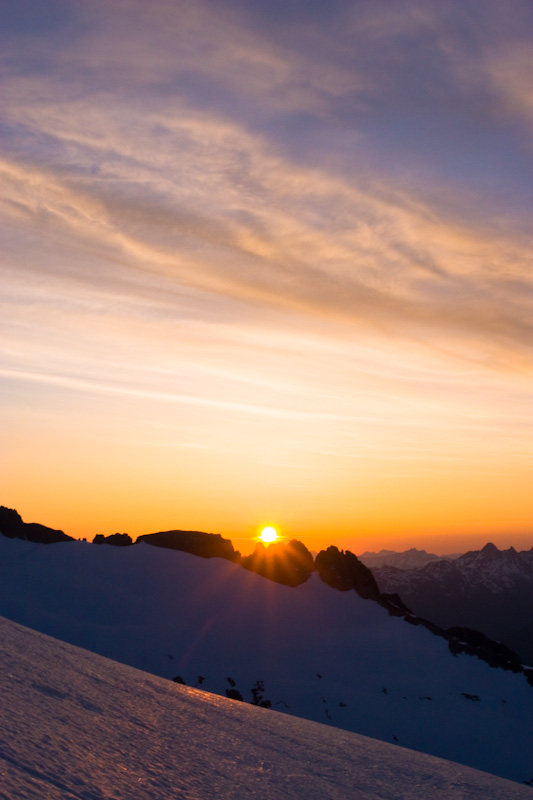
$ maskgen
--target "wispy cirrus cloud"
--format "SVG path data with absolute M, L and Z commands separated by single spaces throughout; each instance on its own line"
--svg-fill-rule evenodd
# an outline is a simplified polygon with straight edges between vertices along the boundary
M 6 197 L 15 216 L 22 215 L 44 229 L 62 229 L 85 247 L 106 248 L 121 265 L 122 279 L 125 265 L 200 289 L 265 305 L 298 308 L 303 312 L 340 316 L 357 324 L 388 326 L 392 333 L 416 336 L 418 327 L 492 337 L 497 345 L 525 343 L 529 326 L 527 300 L 529 243 L 527 235 L 501 231 L 496 220 L 489 225 L 461 219 L 448 212 L 377 180 L 361 189 L 319 170 L 308 171 L 283 159 L 262 141 L 236 126 L 203 116 L 178 121 L 148 120 L 166 132 L 159 151 L 160 166 L 129 155 L 128 149 L 136 150 L 131 136 L 126 152 L 120 152 L 121 133 L 108 128 L 106 151 L 111 154 L 96 179 L 76 169 L 62 170 L 5 164 Z M 177 138 L 183 143 L 181 164 L 164 169 L 168 153 Z M 95 159 L 99 149 L 82 136 L 75 145 Z M 75 129 L 68 140 L 71 147 L 76 140 Z M 55 129 L 56 141 L 66 143 Z

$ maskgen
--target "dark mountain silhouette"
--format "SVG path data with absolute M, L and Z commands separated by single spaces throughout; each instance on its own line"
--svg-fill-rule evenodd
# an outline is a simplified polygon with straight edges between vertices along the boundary
M 72 541 L 73 539 L 62 531 L 53 529 L 37 523 L 25 523 L 16 510 L 0 506 L 0 532 L 8 538 L 16 538 L 44 544 L 56 543 L 64 541 Z
M 156 533 L 142 535 L 138 537 L 135 544 L 142 542 L 155 546 L 189 553 L 204 558 L 220 557 L 232 561 L 237 561 L 241 558 L 239 552 L 234 550 L 232 542 L 218 534 L 214 534 L 197 531 L 170 530 Z
M 518 552 L 513 548 L 501 551 L 490 542 L 478 551 L 471 551 L 452 561 L 442 560 L 428 564 L 421 569 L 399 569 L 391 566 L 372 569 L 381 591 L 398 593 L 415 614 L 431 620 L 443 628 L 462 626 L 481 631 L 491 639 L 500 641 L 519 654 L 523 663 L 533 666 L 533 550 Z
M 287 543 L 279 542 L 265 547 L 263 543 L 259 542 L 251 555 L 241 559 L 241 565 L 245 568 L 262 576 L 279 583 L 291 586 L 297 586 L 308 580 L 315 567 L 312 555 L 302 542 L 292 540 Z
M 363 564 L 359 560 L 352 552 L 340 550 L 333 545 L 320 552 L 316 555 L 315 564 L 321 579 L 326 583 L 336 589 L 342 591 L 355 590 L 362 598 L 377 600 L 380 596 L 380 591 L 371 570 Z

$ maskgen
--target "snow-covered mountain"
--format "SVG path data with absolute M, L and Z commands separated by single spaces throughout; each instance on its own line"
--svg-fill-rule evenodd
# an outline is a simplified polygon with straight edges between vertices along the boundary
M 354 592 L 339 592 L 322 582 L 316 573 L 298 587 L 279 585 L 222 558 L 206 559 L 141 543 L 130 547 L 99 546 L 76 541 L 45 545 L 0 537 L 0 614 L 19 623 L 167 679 L 180 678 L 188 684 L 220 695 L 240 693 L 245 701 L 271 702 L 272 708 L 442 757 L 521 782 L 533 779 L 533 690 L 522 675 L 490 667 L 473 656 L 451 654 L 446 640 L 432 635 L 425 627 L 407 624 L 402 618 L 389 615 L 377 602 L 362 599 Z
M 368 567 L 372 569 L 388 566 L 392 566 L 401 569 L 418 569 L 423 567 L 430 563 L 442 560 L 453 560 L 461 554 L 451 554 L 441 556 L 414 548 L 410 549 L 402 552 L 384 549 L 378 552 L 366 551 L 362 554 L 358 556 L 359 560 Z
M 458 625 L 468 626 L 481 631 L 489 637 L 503 642 L 520 655 L 524 663 L 533 665 L 533 550 L 518 552 L 513 548 L 501 551 L 492 544 L 487 544 L 482 550 L 469 552 L 452 561 L 442 560 L 428 564 L 422 568 L 400 569 L 391 566 L 372 569 L 381 591 L 398 593 L 415 614 L 425 617 L 443 627 Z
M 426 800 L 431 797 L 452 800 L 525 800 L 532 795 L 529 787 L 436 758 L 333 728 L 180 686 L 53 639 L 0 618 L 0 699 L 2 715 L 2 739 L 0 743 L 1 796 L 7 800 L 79 799 L 166 800 L 172 796 L 184 800 L 241 800 L 246 797 L 295 800 Z

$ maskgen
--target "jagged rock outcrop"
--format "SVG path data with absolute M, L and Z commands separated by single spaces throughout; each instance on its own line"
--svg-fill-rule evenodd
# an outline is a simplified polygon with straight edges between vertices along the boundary
M 444 629 L 425 619 L 411 614 L 404 615 L 405 621 L 413 625 L 421 625 L 435 635 L 447 640 L 450 652 L 454 655 L 466 654 L 477 657 L 493 667 L 524 674 L 529 683 L 533 686 L 533 671 L 523 667 L 519 656 L 504 644 L 490 639 L 479 631 L 460 626 Z
M 126 533 L 115 533 L 107 536 L 100 534 L 96 535 L 93 540 L 93 544 L 107 544 L 115 546 L 129 546 L 133 544 L 132 537 Z
M 455 626 L 445 630 L 445 635 L 449 642 L 449 649 L 455 654 L 463 653 L 472 654 L 484 660 L 492 666 L 510 670 L 514 672 L 522 672 L 520 657 L 504 644 L 491 640 L 482 633 L 465 627 Z
M 308 580 L 315 567 L 311 553 L 299 540 L 292 540 L 287 543 L 282 542 L 274 543 L 266 547 L 260 542 L 256 546 L 252 554 L 241 559 L 241 565 L 249 570 L 278 583 L 290 586 L 297 586 Z
M 0 533 L 8 538 L 16 538 L 33 542 L 46 544 L 67 541 L 73 541 L 73 538 L 69 536 L 60 530 L 53 529 L 37 523 L 25 523 L 16 510 L 0 506 Z
M 407 614 L 412 614 L 411 610 L 396 593 L 381 593 L 378 599 L 379 604 L 388 610 L 391 616 L 404 616 Z
M 330 586 L 341 591 L 355 590 L 362 598 L 378 600 L 380 596 L 379 588 L 371 571 L 351 552 L 340 550 L 335 546 L 330 546 L 325 550 L 319 552 L 315 560 L 315 565 L 321 579 Z
M 241 558 L 239 552 L 234 550 L 232 542 L 220 535 L 197 531 L 171 530 L 138 536 L 135 543 L 144 542 L 151 545 L 185 552 L 205 558 L 219 557 L 232 561 L 237 561 Z

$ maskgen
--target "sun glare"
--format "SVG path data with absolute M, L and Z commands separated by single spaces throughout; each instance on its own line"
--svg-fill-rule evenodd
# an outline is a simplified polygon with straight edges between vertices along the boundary
M 271 543 L 276 541 L 279 537 L 279 536 L 276 530 L 273 526 L 265 526 L 262 530 L 258 538 L 261 542 L 266 543 Z

